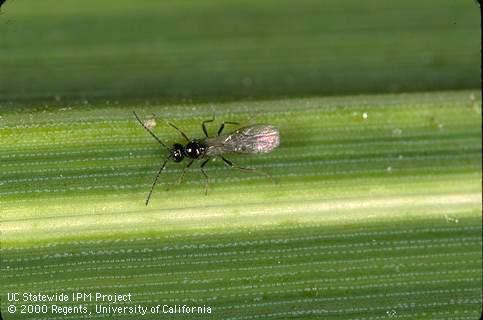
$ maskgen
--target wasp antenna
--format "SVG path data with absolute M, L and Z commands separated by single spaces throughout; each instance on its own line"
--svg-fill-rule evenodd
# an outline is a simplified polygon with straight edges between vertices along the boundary
M 158 143 L 165 147 L 165 148 L 169 150 L 169 149 L 154 133 L 142 122 L 134 110 L 133 113 L 133 114 L 136 119 L 139 123 L 154 139 L 158 141 Z
M 190 142 L 190 140 L 188 136 L 181 130 L 175 125 L 173 123 L 169 122 L 167 122 L 168 124 L 169 125 L 176 130 L 184 137 L 187 142 Z
M 170 157 L 167 157 L 161 166 L 156 176 L 149 193 L 145 203 L 147 207 L 152 194 L 155 186 L 160 175 L 164 169 L 169 158 Z

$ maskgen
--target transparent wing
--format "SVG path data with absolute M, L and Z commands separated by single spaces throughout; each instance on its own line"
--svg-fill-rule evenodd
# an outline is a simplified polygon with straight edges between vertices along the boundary
M 205 139 L 204 141 L 208 148 L 206 154 L 208 156 L 215 156 L 224 153 L 248 153 L 253 154 L 270 152 L 280 144 L 279 130 L 273 126 L 269 125 L 258 124 L 247 127 L 241 128 L 228 135 Z

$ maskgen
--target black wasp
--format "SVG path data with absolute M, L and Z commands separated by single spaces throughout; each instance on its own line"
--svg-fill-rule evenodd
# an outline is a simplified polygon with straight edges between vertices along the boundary
M 245 171 L 256 171 L 256 169 L 240 167 L 234 164 L 223 156 L 225 153 L 235 153 L 250 154 L 267 153 L 279 146 L 280 142 L 279 130 L 272 125 L 258 124 L 240 128 L 229 134 L 222 134 L 225 124 L 237 125 L 240 123 L 234 122 L 222 122 L 216 137 L 209 137 L 205 124 L 214 121 L 214 115 L 211 119 L 203 121 L 201 125 L 206 138 L 198 139 L 190 139 L 186 134 L 173 124 L 169 122 L 167 123 L 180 133 L 187 142 L 184 146 L 180 143 L 176 143 L 170 148 L 159 139 L 140 119 L 137 114 L 133 111 L 134 116 L 143 128 L 160 144 L 170 152 L 167 157 L 163 162 L 156 176 L 146 201 L 146 205 L 148 204 L 154 188 L 161 173 L 169 160 L 176 162 L 180 162 L 186 158 L 189 160 L 178 179 L 178 184 L 183 178 L 187 169 L 191 166 L 195 160 L 204 160 L 200 165 L 200 169 L 205 178 L 205 194 L 207 194 L 208 186 L 208 176 L 203 169 L 210 159 L 217 157 L 221 158 L 225 164 L 233 168 Z

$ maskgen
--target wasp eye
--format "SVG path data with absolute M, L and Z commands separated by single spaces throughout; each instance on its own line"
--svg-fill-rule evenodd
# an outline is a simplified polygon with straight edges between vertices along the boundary
M 184 149 L 182 145 L 180 144 L 175 144 L 171 150 L 171 158 L 176 162 L 180 162 L 183 160 L 184 156 Z

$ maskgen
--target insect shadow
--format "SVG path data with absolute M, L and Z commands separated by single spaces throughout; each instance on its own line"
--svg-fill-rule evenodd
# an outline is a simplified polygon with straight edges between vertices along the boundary
M 210 137 L 205 124 L 215 121 L 215 117 L 204 121 L 201 124 L 205 137 L 198 139 L 190 139 L 185 133 L 172 123 L 168 122 L 169 125 L 177 131 L 186 140 L 186 144 L 176 143 L 170 148 L 163 142 L 145 125 L 133 110 L 133 115 L 142 127 L 161 145 L 168 151 L 168 155 L 163 161 L 150 189 L 145 204 L 148 205 L 155 186 L 168 161 L 182 162 L 185 158 L 188 162 L 177 180 L 177 184 L 181 183 L 188 168 L 197 160 L 202 161 L 199 167 L 205 179 L 205 195 L 207 195 L 208 189 L 209 179 L 204 169 L 209 160 L 217 157 L 221 158 L 226 165 L 234 169 L 246 172 L 262 173 L 272 179 L 271 175 L 267 172 L 251 168 L 242 167 L 235 164 L 223 155 L 231 153 L 242 154 L 251 154 L 268 153 L 280 145 L 280 136 L 279 131 L 275 126 L 264 124 L 256 124 L 240 128 L 228 134 L 222 134 L 226 125 L 239 125 L 238 122 L 225 121 L 221 123 L 216 136 Z

